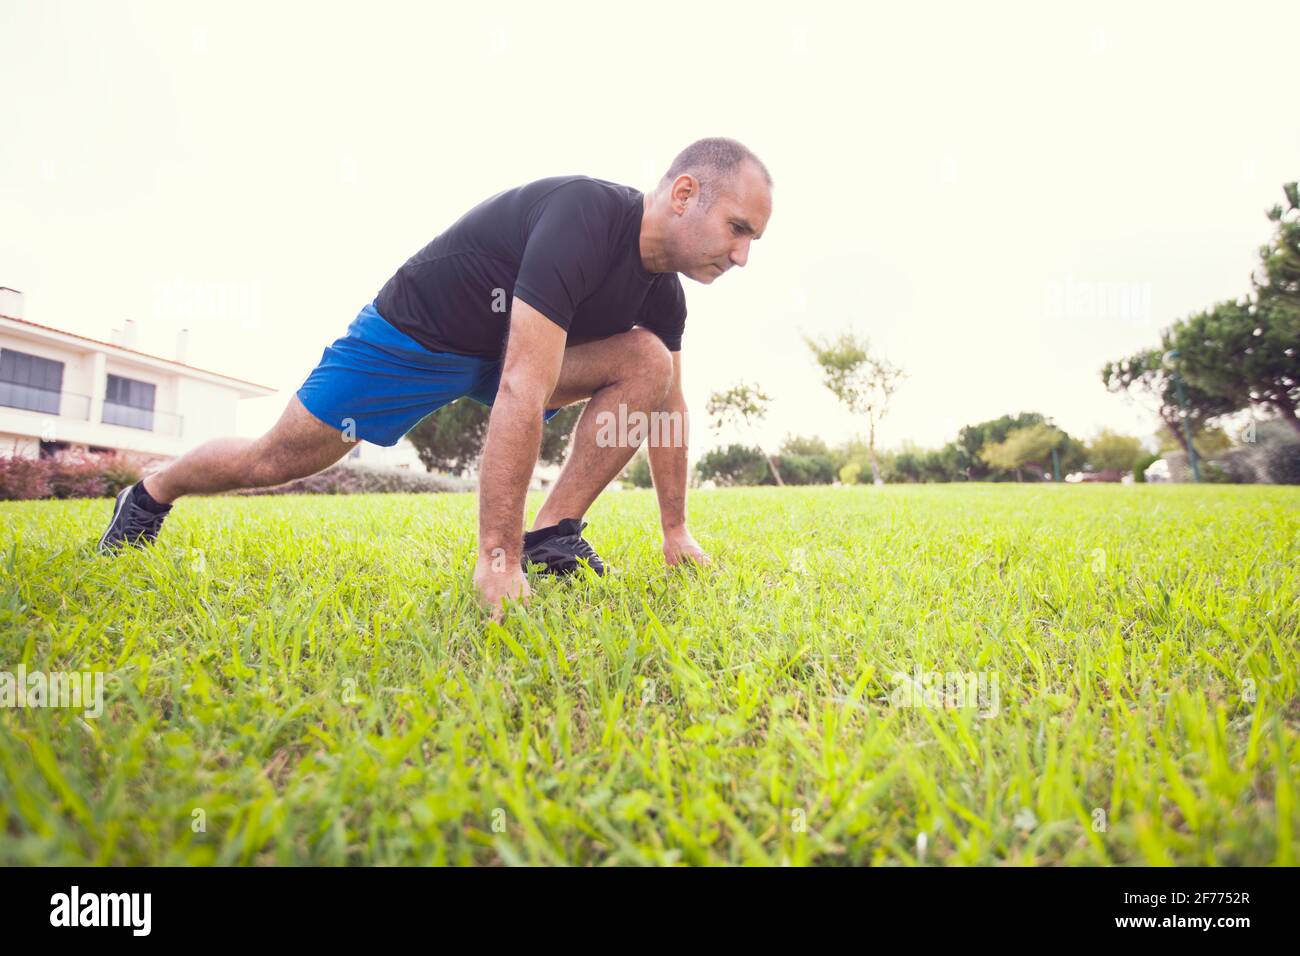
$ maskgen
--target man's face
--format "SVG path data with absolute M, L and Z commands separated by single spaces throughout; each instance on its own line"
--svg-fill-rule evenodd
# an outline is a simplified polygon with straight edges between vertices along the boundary
M 676 271 L 705 284 L 710 284 L 720 275 L 734 266 L 744 266 L 748 259 L 750 243 L 764 233 L 771 213 L 771 194 L 762 174 L 752 163 L 743 163 L 729 188 L 714 197 L 709 209 L 701 211 L 698 201 L 698 186 L 692 177 L 682 176 L 674 186 L 676 199 L 685 183 L 691 184 L 685 210 L 676 220 Z

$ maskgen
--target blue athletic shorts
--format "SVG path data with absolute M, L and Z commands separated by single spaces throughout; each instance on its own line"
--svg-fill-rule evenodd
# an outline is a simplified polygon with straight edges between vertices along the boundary
M 501 360 L 443 352 L 432 352 L 382 318 L 372 300 L 351 323 L 345 335 L 326 348 L 319 363 L 295 393 L 310 413 L 325 423 L 344 432 L 351 426 L 351 436 L 381 446 L 393 446 L 426 415 L 463 396 L 491 407 L 500 382 Z M 543 412 L 543 422 L 552 418 L 560 409 L 550 409 Z

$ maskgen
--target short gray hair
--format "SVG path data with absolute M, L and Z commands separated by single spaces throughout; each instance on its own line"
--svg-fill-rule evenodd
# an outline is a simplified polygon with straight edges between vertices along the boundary
M 736 171 L 745 160 L 754 163 L 761 172 L 768 186 L 772 187 L 772 179 L 765 165 L 744 145 L 733 139 L 717 137 L 698 140 L 678 154 L 659 183 L 657 189 L 668 187 L 681 175 L 690 174 L 699 182 L 700 190 L 698 200 L 701 210 L 708 209 L 716 197 L 735 181 Z

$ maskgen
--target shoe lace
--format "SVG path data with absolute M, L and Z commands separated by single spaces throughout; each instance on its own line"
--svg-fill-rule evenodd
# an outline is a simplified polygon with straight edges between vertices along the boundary
M 600 558 L 592 546 L 581 537 L 581 532 L 586 526 L 585 521 L 574 533 L 558 536 L 557 540 L 564 541 L 572 547 L 576 555 L 585 558 L 594 566 L 600 562 Z
M 571 544 L 576 555 L 587 558 L 588 560 L 597 559 L 598 557 L 593 547 L 581 537 L 576 534 L 562 537 L 563 539 Z
M 133 537 L 147 534 L 156 535 L 159 530 L 167 512 L 154 513 L 136 504 L 131 504 L 126 510 L 124 517 L 124 535 Z

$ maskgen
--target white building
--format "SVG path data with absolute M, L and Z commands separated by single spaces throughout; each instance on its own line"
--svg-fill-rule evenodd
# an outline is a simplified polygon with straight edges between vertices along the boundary
M 184 363 L 184 332 L 179 336 L 177 358 L 168 359 L 133 350 L 133 330 L 130 320 L 114 344 L 32 323 L 23 317 L 22 293 L 0 286 L 0 455 L 38 456 L 60 450 L 121 451 L 162 458 L 174 457 L 207 440 L 236 433 L 236 404 L 242 399 L 271 395 L 275 389 L 194 367 Z
M 359 442 L 343 460 L 345 464 L 359 464 L 384 468 L 395 468 L 405 470 L 426 471 L 424 464 L 420 461 L 418 450 L 408 438 L 402 438 L 396 445 L 389 447 L 377 445 L 363 441 Z

